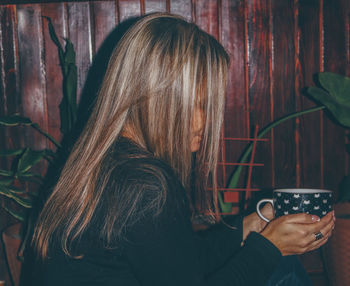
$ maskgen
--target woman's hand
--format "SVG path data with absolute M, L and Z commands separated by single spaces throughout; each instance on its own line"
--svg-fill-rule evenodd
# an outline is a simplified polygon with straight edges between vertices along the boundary
M 333 211 L 324 216 L 320 221 L 317 216 L 305 214 L 305 213 L 282 216 L 270 222 L 261 233 L 261 234 L 270 241 L 281 251 L 282 255 L 300 254 L 314 250 L 326 243 L 331 234 L 334 227 L 335 219 L 334 213 Z M 324 238 L 317 240 L 315 234 L 321 232 Z
M 260 232 L 264 229 L 267 224 L 267 222 L 266 222 L 260 218 L 256 212 L 255 212 L 243 218 L 243 240 L 245 240 L 247 236 L 248 236 L 250 232 L 254 231 L 259 233 Z M 270 220 L 272 220 L 274 216 L 273 212 L 273 208 L 271 204 L 267 203 L 261 210 L 261 212 L 264 216 Z

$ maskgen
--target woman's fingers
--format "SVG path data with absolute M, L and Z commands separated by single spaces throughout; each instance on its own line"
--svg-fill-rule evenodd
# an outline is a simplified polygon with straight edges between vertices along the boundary
M 306 236 L 302 245 L 302 251 L 307 252 L 318 248 L 326 243 L 332 232 L 334 225 L 334 212 L 330 212 L 325 216 L 318 222 L 312 224 L 308 224 L 300 225 L 304 232 Z
M 325 228 L 334 221 L 334 211 L 330 212 L 325 216 L 318 222 L 312 225 L 312 227 L 310 227 L 310 231 L 316 233 Z
M 266 203 L 262 209 L 261 208 L 261 213 L 267 218 L 270 220 L 272 220 L 274 217 L 274 213 L 272 205 L 270 203 Z
M 325 244 L 331 235 L 334 228 L 335 219 L 334 217 L 334 213 L 332 212 L 328 214 L 320 221 L 321 222 L 316 224 L 317 228 L 314 230 L 315 232 L 310 234 L 310 236 L 311 242 L 309 247 L 310 251 L 318 248 Z M 321 239 L 316 239 L 319 235 L 319 233 L 323 234 Z
M 321 220 L 320 219 L 318 216 L 304 213 L 299 213 L 297 214 L 293 214 L 281 217 L 282 218 L 288 223 L 293 223 L 308 224 L 312 224 Z
M 260 233 L 267 238 L 279 248 L 283 255 L 296 254 L 304 253 L 315 249 L 323 245 L 328 239 L 332 232 L 334 225 L 334 214 L 332 211 L 320 220 L 317 216 L 305 214 L 303 213 L 284 216 L 276 219 L 267 225 L 267 227 Z M 322 234 L 320 238 L 319 232 Z

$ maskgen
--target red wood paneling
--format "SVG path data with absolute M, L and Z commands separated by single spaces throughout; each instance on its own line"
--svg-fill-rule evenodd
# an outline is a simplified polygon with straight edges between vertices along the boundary
M 216 0 L 209 0 L 205 1 L 195 1 L 195 8 L 194 15 L 196 24 L 202 29 L 216 38 L 218 38 L 218 1 Z
M 192 18 L 192 4 L 191 0 L 184 0 L 180 1 L 176 0 L 171 0 L 170 2 L 169 0 L 170 6 L 170 12 L 176 14 L 180 15 L 186 18 L 186 19 L 190 21 Z
M 19 111 L 20 99 L 18 95 L 18 65 L 17 26 L 16 10 L 14 6 L 3 7 L 0 7 L 1 27 L 1 103 L 1 107 L 4 113 L 13 113 Z
M 322 66 L 320 54 L 322 42 L 322 30 L 320 20 L 321 7 L 322 1 L 316 0 L 314 1 L 300 1 L 299 6 L 299 26 L 300 64 L 301 69 L 299 77 L 299 92 L 303 87 L 314 85 L 313 75 L 321 70 Z M 300 155 L 301 165 L 301 186 L 316 188 L 322 186 L 322 157 L 323 141 L 321 140 L 323 115 L 320 111 L 315 113 L 306 115 L 300 118 L 300 141 L 301 151 Z M 300 96 L 298 104 L 298 110 L 304 110 L 315 106 L 315 103 L 305 96 Z M 313 130 L 313 136 L 310 136 L 310 130 Z
M 273 108 L 274 118 L 278 118 L 284 115 L 294 112 L 296 108 L 295 97 L 295 42 L 294 27 L 295 23 L 294 10 L 296 7 L 292 4 L 296 1 L 290 0 L 284 1 L 272 1 L 272 11 L 274 11 L 273 20 L 273 70 L 272 74 L 273 78 Z M 294 135 L 295 121 L 291 119 L 274 129 L 274 164 L 275 180 L 274 185 L 277 187 L 291 187 L 296 186 L 296 144 Z
M 46 19 L 42 20 L 44 52 L 45 50 L 44 61 L 45 69 L 46 85 L 48 116 L 48 132 L 57 139 L 61 138 L 60 129 L 60 124 L 59 120 L 60 116 L 59 105 L 62 99 L 62 74 L 60 70 L 60 66 L 57 47 L 51 40 L 48 29 L 48 23 Z M 50 17 L 55 28 L 56 33 L 63 48 L 65 45 L 64 38 L 68 37 L 67 32 L 67 27 L 66 18 L 67 18 L 65 5 L 62 3 L 60 4 L 43 4 L 41 7 L 41 12 L 42 16 Z M 54 147 L 50 142 L 50 148 Z
M 303 1 L 299 1 L 298 14 L 298 27 L 299 61 L 297 66 L 300 67 L 299 75 L 297 79 L 299 82 L 299 89 L 295 91 L 302 94 L 301 89 L 306 86 L 310 86 L 314 85 L 313 75 L 322 69 L 322 60 L 321 55 L 323 39 L 322 17 L 323 13 L 322 1 L 317 0 L 313 1 Z M 321 187 L 323 182 L 322 178 L 323 160 L 322 156 L 323 144 L 322 136 L 323 132 L 323 113 L 318 112 L 300 117 L 299 139 L 300 145 L 300 152 L 299 156 L 301 169 L 297 168 L 300 178 L 300 186 L 315 188 Z M 320 251 L 318 250 L 303 255 L 302 260 L 309 272 L 318 273 L 322 271 L 323 265 Z M 301 95 L 297 100 L 297 110 L 303 110 L 315 106 L 315 103 L 305 96 Z M 310 130 L 313 130 L 312 135 L 310 137 Z
M 93 2 L 91 5 L 91 10 L 93 25 L 92 35 L 93 45 L 93 52 L 95 55 L 104 40 L 113 28 L 117 25 L 119 20 L 118 17 L 118 10 L 115 2 Z
M 44 55 L 43 44 L 42 25 L 41 10 L 39 5 L 19 5 L 17 9 L 18 31 L 19 70 L 20 76 L 20 91 L 22 102 L 22 109 L 23 115 L 31 118 L 33 122 L 37 123 L 45 130 L 47 130 L 48 120 L 47 122 L 48 115 L 46 95 L 46 91 L 45 70 L 43 62 Z M 29 128 L 25 128 L 26 139 L 26 143 L 34 148 L 41 149 L 46 147 L 46 141 L 40 134 Z
M 122 21 L 128 18 L 141 15 L 141 5 L 139 0 L 118 0 L 119 14 L 120 18 L 119 16 L 120 21 Z
M 256 1 L 251 0 L 246 2 L 246 10 L 248 27 L 246 40 L 247 50 L 248 80 L 247 91 L 249 95 L 250 127 L 254 129 L 257 124 L 261 129 L 270 122 L 274 104 L 271 100 L 270 87 L 270 77 L 269 79 L 271 64 L 270 59 L 271 53 L 270 20 L 269 1 L 262 0 Z M 273 183 L 272 180 L 272 171 L 273 165 L 271 149 L 271 145 L 266 143 L 258 143 L 257 147 L 255 160 L 265 164 L 264 168 L 255 168 L 253 171 L 253 178 L 254 186 L 265 187 L 271 187 Z M 252 132 L 248 135 L 252 136 Z
M 1 114 L 12 114 L 20 111 L 21 105 L 21 98 L 19 94 L 18 48 L 17 33 L 17 14 L 14 6 L 8 6 L 6 7 L 0 7 L 1 40 L 0 44 L 1 46 L 0 50 L 1 68 L 1 85 L 0 106 Z M 18 135 L 18 130 L 10 130 L 2 128 L 0 142 L 1 146 L 6 146 L 9 148 L 17 148 L 23 141 L 23 137 Z M 3 166 L 8 166 L 7 160 L 3 159 L 2 161 Z
M 73 43 L 76 53 L 76 62 L 78 74 L 78 84 L 77 88 L 78 100 L 80 97 L 81 91 L 85 82 L 85 79 L 93 57 L 92 36 L 91 30 L 92 28 L 90 5 L 90 3 L 86 2 L 80 3 L 68 3 L 67 6 L 68 16 L 69 38 Z
M 244 5 L 243 1 L 238 1 L 223 0 L 221 10 L 221 40 L 226 50 L 230 56 L 230 64 L 228 86 L 226 104 L 225 117 L 228 119 L 224 121 L 224 134 L 225 138 L 247 138 L 249 135 L 249 102 L 246 90 L 246 80 L 245 76 L 246 66 L 246 52 L 245 45 L 246 41 L 245 32 L 245 20 Z M 240 153 L 244 148 L 248 141 L 243 141 L 225 140 L 225 158 L 227 162 L 237 162 L 239 158 Z M 225 166 L 226 179 L 228 180 L 236 166 Z M 237 203 L 239 194 L 233 191 L 228 197 Z M 244 184 L 240 182 L 240 188 Z
M 166 12 L 167 10 L 167 4 L 165 0 L 145 0 L 145 13 L 162 12 Z

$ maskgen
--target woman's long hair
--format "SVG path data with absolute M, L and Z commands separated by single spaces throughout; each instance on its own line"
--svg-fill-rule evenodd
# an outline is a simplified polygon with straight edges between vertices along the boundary
M 193 162 L 193 158 L 190 148 L 191 129 L 195 107 L 203 110 L 204 128 L 201 145 L 196 157 L 196 189 L 201 191 L 197 197 L 201 202 L 205 202 L 208 210 L 215 211 L 216 191 L 216 169 L 221 127 L 223 119 L 228 60 L 228 56 L 224 49 L 213 37 L 202 31 L 196 25 L 187 22 L 180 17 L 163 13 L 156 13 L 142 18 L 127 31 L 113 52 L 94 108 L 88 122 L 79 139 L 74 146 L 61 174 L 57 184 L 39 216 L 33 239 L 37 251 L 42 258 L 46 257 L 52 235 L 59 232 L 61 245 L 66 254 L 70 254 L 70 245 L 80 237 L 86 229 L 95 212 L 109 178 L 101 170 L 103 161 L 112 145 L 123 132 L 127 131 L 131 132 L 136 143 L 170 165 L 186 189 L 190 190 Z M 209 176 L 214 191 L 205 192 Z M 101 237 L 110 237 L 110 228 Z M 118 201 L 114 204 L 124 204 Z

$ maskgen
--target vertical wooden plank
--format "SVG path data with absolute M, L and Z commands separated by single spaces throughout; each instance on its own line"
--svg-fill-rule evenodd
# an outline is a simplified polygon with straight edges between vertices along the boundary
M 274 53 L 273 72 L 273 89 L 274 99 L 273 106 L 275 106 L 274 113 L 274 118 L 278 118 L 295 111 L 295 61 L 294 20 L 294 9 L 293 0 L 280 1 L 272 0 L 273 22 Z M 275 166 L 274 170 L 275 174 L 275 183 L 276 187 L 291 187 L 296 186 L 296 153 L 294 131 L 295 133 L 295 120 L 290 120 L 277 127 L 274 130 L 274 150 Z
M 346 62 L 345 60 L 347 55 L 346 48 L 346 36 L 345 17 L 349 16 L 343 12 L 347 10 L 345 6 L 346 1 L 336 0 L 324 0 L 324 70 L 344 74 L 346 73 Z M 324 124 L 324 186 L 329 189 L 336 190 L 341 180 L 345 174 L 346 159 L 345 140 L 345 129 L 337 125 L 332 121 L 325 117 Z
M 19 85 L 18 56 L 17 33 L 17 16 L 15 6 L 2 6 L 0 9 L 0 23 L 1 39 L 0 43 L 1 47 L 0 49 L 1 71 L 1 89 L 0 102 L 1 100 L 0 109 L 1 115 L 8 115 L 20 112 L 21 99 L 19 93 Z M 19 128 L 16 129 L 12 128 L 10 129 L 1 127 L 0 146 L 10 148 L 18 148 L 23 140 L 22 141 L 19 135 Z M 9 161 L 2 157 L 1 163 L 3 167 L 9 167 Z
M 251 137 L 256 124 L 260 129 L 267 125 L 271 120 L 271 109 L 273 108 L 270 96 L 270 62 L 271 50 L 270 46 L 269 9 L 269 2 L 260 0 L 247 0 L 247 18 L 248 26 L 247 37 L 248 35 L 247 44 L 248 61 L 249 91 L 250 123 L 252 130 Z M 265 163 L 263 168 L 254 168 L 252 177 L 253 179 L 252 185 L 261 188 L 269 188 L 273 185 L 272 178 L 272 156 L 270 143 L 259 142 L 256 149 L 255 162 Z
M 120 37 L 120 29 L 121 25 L 114 29 L 115 28 L 119 18 L 119 9 L 117 1 L 110 2 L 104 1 L 102 2 L 96 1 L 91 3 L 90 2 L 91 14 L 90 12 L 92 25 L 91 34 L 93 45 L 94 56 L 93 63 L 89 69 L 82 94 L 79 106 L 79 125 L 84 125 L 91 112 L 91 108 L 96 99 L 96 95 L 97 95 L 104 77 L 105 73 L 111 54 L 115 47 L 117 41 Z M 119 35 L 115 33 L 119 31 Z
M 249 136 L 248 131 L 248 103 L 245 88 L 245 29 L 244 2 L 239 0 L 234 1 L 228 0 L 223 0 L 221 9 L 222 19 L 221 40 L 223 45 L 230 56 L 230 63 L 227 94 L 224 127 L 224 138 L 245 138 Z M 225 139 L 226 157 L 226 162 L 233 163 L 238 162 L 239 156 L 248 142 L 246 141 L 235 141 Z M 227 180 L 236 167 L 232 166 L 226 166 Z M 238 193 L 234 193 L 230 195 L 232 200 L 238 205 Z M 245 187 L 241 185 L 240 187 Z
M 1 79 L 2 88 L 1 93 L 1 106 L 3 114 L 11 114 L 19 111 L 20 99 L 18 95 L 18 68 L 17 41 L 16 36 L 17 32 L 16 28 L 16 11 L 15 6 L 2 6 L 0 11 L 1 23 Z
M 90 14 L 90 7 L 88 2 L 84 2 L 74 3 L 69 2 L 67 5 L 68 17 L 69 37 L 73 44 L 76 52 L 76 61 L 78 74 L 77 97 L 79 102 L 82 89 L 83 88 L 88 70 L 92 61 L 93 54 L 92 41 L 92 37 L 91 28 L 92 26 Z
M 42 22 L 40 5 L 18 5 L 17 13 L 18 21 L 18 35 L 19 61 L 21 85 L 22 111 L 24 116 L 30 117 L 32 121 L 40 125 L 43 129 L 47 131 L 47 110 L 46 101 L 45 78 L 45 73 L 43 61 L 44 56 L 42 42 Z M 46 140 L 41 135 L 29 128 L 25 128 L 26 140 L 26 144 L 36 149 L 46 148 Z
M 191 0 L 171 0 L 170 3 L 170 12 L 174 14 L 180 15 L 189 21 L 191 21 L 192 15 L 192 5 Z
M 320 31 L 322 23 L 319 16 L 322 11 L 319 0 L 299 0 L 299 14 L 298 18 L 299 36 L 299 41 L 300 51 L 299 58 L 301 70 L 298 78 L 300 89 L 306 86 L 314 86 L 313 75 L 320 71 L 320 60 L 321 48 L 320 50 L 321 33 L 314 31 Z M 301 154 L 300 158 L 301 162 L 301 187 L 314 188 L 320 188 L 322 185 L 322 132 L 323 112 L 318 112 L 300 117 L 300 140 Z M 323 267 L 320 251 L 317 250 L 301 256 L 301 260 L 307 270 L 312 273 L 322 273 Z M 298 104 L 298 110 L 303 110 L 316 106 L 313 102 L 305 96 L 300 96 Z
M 100 2 L 101 1 L 96 1 L 91 3 L 93 19 L 92 18 L 94 30 L 92 31 L 93 35 L 94 49 L 94 53 L 95 55 L 102 43 L 108 35 L 116 25 L 118 21 L 116 18 L 116 14 L 115 12 L 116 8 L 115 6 L 115 2 L 110 2 L 106 1 Z
M 131 17 L 139 16 L 141 13 L 140 0 L 119 0 L 119 9 L 120 21 L 123 21 Z
M 196 24 L 202 29 L 216 38 L 218 38 L 218 4 L 217 0 L 209 0 L 205 1 L 196 1 L 195 18 Z
M 320 30 L 320 22 L 319 18 L 320 10 L 320 1 L 316 0 L 301 0 L 299 3 L 299 26 L 300 36 L 299 40 L 300 50 L 300 60 L 301 72 L 299 78 L 300 83 L 299 85 L 301 89 L 307 86 L 312 86 L 315 84 L 313 80 L 313 75 L 320 71 L 320 33 L 315 32 Z M 301 186 L 304 187 L 316 188 L 321 187 L 321 144 L 322 112 L 318 112 L 300 117 L 300 131 L 301 153 Z M 305 110 L 315 106 L 315 103 L 305 96 L 301 96 L 298 110 Z
M 60 116 L 59 105 L 62 99 L 63 92 L 62 85 L 63 79 L 58 55 L 58 51 L 56 46 L 51 39 L 49 33 L 47 20 L 43 18 L 43 36 L 44 34 L 43 42 L 45 53 L 46 86 L 48 114 L 48 133 L 58 140 L 61 140 L 60 125 Z M 53 4 L 42 4 L 41 9 L 43 17 L 44 16 L 50 17 L 55 28 L 56 33 L 63 48 L 65 45 L 64 38 L 67 37 L 66 20 L 66 11 L 63 3 L 55 3 Z M 54 147 L 51 143 L 49 147 L 53 148 Z
M 166 0 L 145 0 L 145 11 L 147 15 L 147 13 L 160 12 L 166 12 Z
M 0 84 L 0 115 L 6 115 L 15 113 L 20 111 L 20 98 L 18 90 L 19 75 L 18 74 L 18 67 L 17 32 L 16 10 L 14 6 L 0 6 L 0 57 L 1 71 L 0 75 L 1 79 Z M 9 130 L 5 128 L 0 128 L 0 148 L 15 148 L 20 146 L 21 142 L 18 130 Z M 0 226 L 1 230 L 15 222 L 14 218 L 8 214 L 1 206 L 10 201 L 0 195 Z M 5 280 L 7 284 L 10 284 L 10 278 L 4 253 L 3 245 L 0 245 L 0 272 L 1 278 Z M 1 158 L 0 163 L 0 168 L 8 169 L 10 165 L 10 162 L 4 158 Z M 13 140 L 9 140 L 9 138 L 13 138 Z

